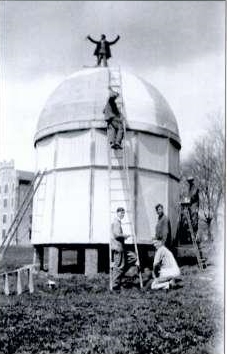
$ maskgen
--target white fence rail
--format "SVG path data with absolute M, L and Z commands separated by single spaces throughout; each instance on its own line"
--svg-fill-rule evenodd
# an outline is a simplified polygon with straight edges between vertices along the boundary
M 30 264 L 32 265 L 27 265 L 17 269 L 11 271 L 0 273 L 0 280 L 3 286 L 3 290 L 6 296 L 8 296 L 16 291 L 16 292 L 19 296 L 24 290 L 28 289 L 30 293 L 34 293 L 34 288 L 33 275 L 35 271 L 35 269 L 37 265 L 35 264 Z

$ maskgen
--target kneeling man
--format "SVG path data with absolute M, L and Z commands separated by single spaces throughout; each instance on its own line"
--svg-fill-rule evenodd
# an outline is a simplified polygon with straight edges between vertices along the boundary
M 151 286 L 151 289 L 168 289 L 175 285 L 175 279 L 180 276 L 180 270 L 176 261 L 171 251 L 167 249 L 164 245 L 164 240 L 156 237 L 153 241 L 153 244 L 156 249 L 153 266 L 154 280 Z

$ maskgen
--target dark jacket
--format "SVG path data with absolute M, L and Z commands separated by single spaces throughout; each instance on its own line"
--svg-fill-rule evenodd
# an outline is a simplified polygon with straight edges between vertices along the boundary
M 162 239 L 167 247 L 170 247 L 171 241 L 171 226 L 169 218 L 165 215 L 164 214 L 160 217 L 159 217 L 157 222 L 155 231 L 156 235 L 157 238 Z
M 115 218 L 111 226 L 112 228 L 112 234 L 111 245 L 111 249 L 118 252 L 123 252 L 124 250 L 124 246 L 125 240 L 122 229 L 121 222 L 118 218 Z
M 199 208 L 199 189 L 193 184 L 190 188 L 189 186 L 188 196 L 190 199 L 190 205 L 191 207 L 195 207 Z
M 110 42 L 105 40 L 105 47 L 106 57 L 107 59 L 111 57 L 111 55 L 110 46 L 116 43 L 120 38 L 120 36 L 118 35 L 115 40 Z M 94 53 L 95 56 L 98 56 L 100 52 L 101 46 L 101 41 L 97 41 L 93 39 L 89 36 L 87 38 L 92 42 L 96 44 L 97 45 L 95 50 Z
M 108 122 L 110 122 L 113 118 L 118 117 L 118 118 L 120 117 L 120 113 L 116 103 L 115 101 L 118 96 L 118 94 L 109 97 L 106 105 L 103 111 L 103 112 L 105 116 L 105 120 Z

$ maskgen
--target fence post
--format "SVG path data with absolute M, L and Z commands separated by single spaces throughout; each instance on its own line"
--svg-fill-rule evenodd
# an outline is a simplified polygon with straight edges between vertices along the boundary
M 4 292 L 6 296 L 9 296 L 9 284 L 8 275 L 9 274 L 5 273 L 4 278 L 5 279 L 4 286 Z
M 29 276 L 29 292 L 32 293 L 34 292 L 33 276 L 33 268 L 32 266 L 28 268 Z
M 22 292 L 21 277 L 21 272 L 19 269 L 16 274 L 17 274 L 17 293 L 19 296 Z

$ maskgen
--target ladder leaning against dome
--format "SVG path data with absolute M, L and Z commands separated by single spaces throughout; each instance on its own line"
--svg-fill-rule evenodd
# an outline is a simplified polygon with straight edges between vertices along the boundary
M 13 240 L 18 229 L 23 219 L 28 208 L 31 203 L 33 198 L 37 191 L 39 187 L 40 186 L 46 171 L 45 170 L 42 172 L 38 171 L 35 175 L 32 181 L 29 189 L 18 209 L 18 210 L 8 230 L 5 238 L 0 246 L 0 260 L 2 260 L 5 253 Z
M 107 138 L 109 183 L 109 190 L 110 220 L 109 219 L 110 229 L 109 257 L 110 269 L 110 291 L 113 287 L 112 270 L 113 272 L 113 253 L 111 247 L 112 228 L 111 227 L 113 214 L 116 214 L 116 206 L 119 206 L 119 203 L 125 204 L 126 208 L 125 207 L 126 219 L 128 216 L 128 222 L 124 224 L 128 226 L 130 235 L 132 236 L 136 258 L 136 263 L 138 271 L 140 286 L 141 289 L 143 286 L 139 255 L 137 244 L 137 240 L 133 218 L 133 203 L 131 195 L 128 166 L 128 160 L 126 146 L 126 114 L 124 106 L 122 91 L 122 85 L 121 72 L 119 67 L 108 67 L 109 79 L 109 87 L 117 92 L 118 94 L 117 106 L 123 118 L 123 129 L 124 133 L 122 143 L 122 149 L 115 150 L 110 147 L 109 137 Z

